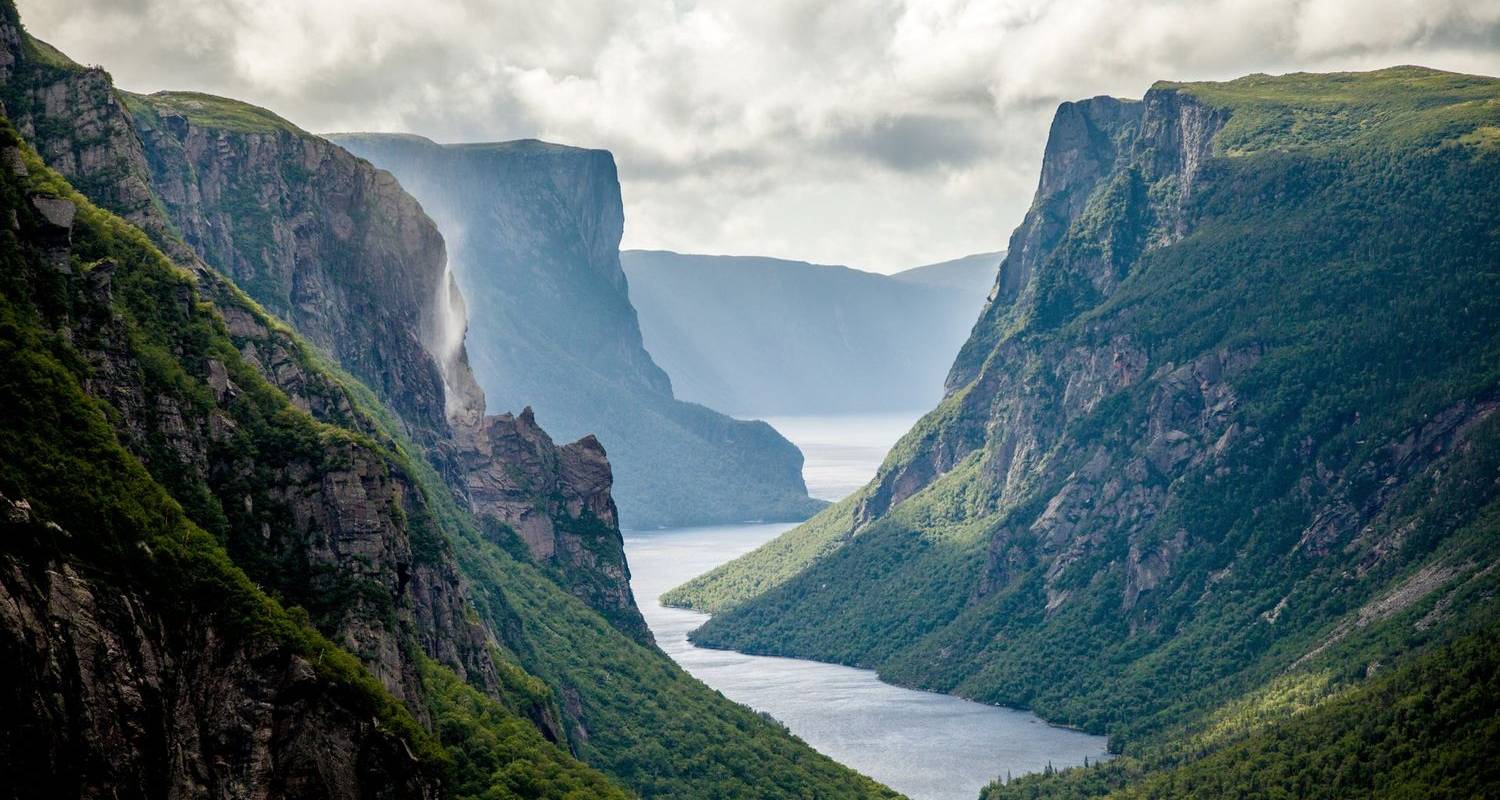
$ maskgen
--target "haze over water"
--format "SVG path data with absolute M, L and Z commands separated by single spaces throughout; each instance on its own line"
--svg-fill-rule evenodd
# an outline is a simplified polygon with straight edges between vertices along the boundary
M 755 656 L 695 647 L 686 635 L 708 618 L 704 614 L 660 606 L 661 593 L 761 545 L 794 525 L 774 523 L 624 533 L 634 595 L 660 647 L 690 673 L 735 701 L 772 715 L 815 748 L 917 800 L 976 800 L 981 787 L 997 776 L 1038 771 L 1050 763 L 1058 768 L 1106 757 L 1105 739 L 1047 725 L 1030 713 L 980 704 L 946 695 L 904 689 L 880 682 L 873 671 L 794 659 Z M 871 478 L 892 443 L 911 426 L 917 415 L 777 418 L 769 421 L 805 452 L 804 473 L 811 495 L 836 501 Z

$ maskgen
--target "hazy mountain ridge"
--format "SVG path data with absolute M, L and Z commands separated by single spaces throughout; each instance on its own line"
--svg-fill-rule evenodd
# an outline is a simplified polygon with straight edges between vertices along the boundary
M 970 297 L 986 298 L 995 281 L 999 266 L 1005 257 L 1005 250 L 974 254 L 956 259 L 906 269 L 889 275 L 895 280 L 923 285 L 947 287 L 957 290 Z
M 596 434 L 616 467 L 615 497 L 626 525 L 648 527 L 766 519 L 804 519 L 823 504 L 806 497 L 800 452 L 765 423 L 735 420 L 704 407 L 673 399 L 671 383 L 645 349 L 618 252 L 624 216 L 612 155 L 531 140 L 490 144 L 439 145 L 416 136 L 340 133 L 332 139 L 390 172 L 418 199 L 448 236 L 452 267 L 469 307 L 468 353 L 493 410 L 532 406 L 542 426 L 564 437 Z
M 628 796 L 622 785 L 644 794 L 883 796 L 884 792 L 716 695 L 631 637 L 633 603 L 615 591 L 625 580 L 609 487 L 609 466 L 595 442 L 557 447 L 524 416 L 488 418 L 484 430 L 433 430 L 418 413 L 400 418 L 376 396 L 383 390 L 408 409 L 444 409 L 443 397 L 403 397 L 413 386 L 364 388 L 219 275 L 179 238 L 152 186 L 145 148 L 106 72 L 77 66 L 24 34 L 11 3 L 0 4 L 0 94 L 41 150 L 141 225 L 138 229 L 91 204 L 5 130 L 0 192 L 8 218 L 0 333 L 7 368 L 0 379 L 0 489 L 3 493 L 5 628 L 0 658 L 22 691 L 10 694 L 0 756 L 16 797 L 66 794 L 341 797 Z M 282 129 L 253 107 L 213 98 L 212 115 L 189 120 L 193 139 L 219 137 L 226 161 L 195 161 L 194 170 L 234 164 L 241 134 L 288 179 L 311 180 L 297 155 L 340 160 L 331 146 Z M 364 280 L 402 280 L 396 275 L 365 259 L 354 264 Z M 330 209 L 349 199 L 335 182 L 321 187 Z M 730 771 L 716 774 L 693 768 L 704 757 Z M 507 516 L 507 505 L 527 491 L 526 510 Z M 423 331 L 404 328 L 398 342 L 421 342 Z M 380 365 L 391 351 L 377 348 L 362 355 Z M 355 172 L 380 178 L 367 164 L 348 159 Z M 552 528 L 524 524 L 540 511 Z M 412 363 L 436 360 L 416 347 Z
M 621 256 L 647 348 L 672 378 L 678 396 L 739 415 L 787 415 L 910 410 L 927 407 L 938 401 L 948 365 L 966 337 L 994 279 L 999 257 L 976 256 L 889 277 L 844 267 L 749 256 L 707 256 L 655 251 L 624 251 Z
M 1295 733 L 1292 711 L 1360 691 L 1368 674 L 1413 665 L 1418 653 L 1495 626 L 1496 533 L 1500 330 L 1497 113 L 1500 81 L 1410 67 L 1358 74 L 1254 76 L 1223 84 L 1157 84 L 1141 102 L 1101 98 L 1062 105 L 1052 125 L 1036 200 L 1012 240 L 991 302 L 953 365 L 946 399 L 903 439 L 865 490 L 768 546 L 675 591 L 668 599 L 720 612 L 695 635 L 706 645 L 867 665 L 900 682 L 1034 709 L 1050 719 L 1112 734 L 1130 757 L 1106 768 L 1021 782 L 1015 796 L 1099 796 L 1264 730 L 1260 746 Z M 1288 792 L 1312 786 L 1357 793 L 1418 787 L 1456 752 L 1400 750 L 1412 736 L 1443 742 L 1438 732 L 1345 729 L 1374 748 L 1375 769 L 1334 774 L 1312 760 L 1274 774 Z M 1436 671 L 1443 695 L 1466 690 L 1465 667 Z M 1456 787 L 1486 786 L 1481 766 L 1464 762 Z M 1167 779 L 1144 792 L 1157 797 L 1192 793 Z M 1318 739 L 1332 764 L 1354 751 Z M 1234 732 L 1184 747 L 1218 726 Z M 1285 681 L 1305 688 L 1297 701 L 1281 692 Z M 1421 725 L 1457 724 L 1430 715 Z

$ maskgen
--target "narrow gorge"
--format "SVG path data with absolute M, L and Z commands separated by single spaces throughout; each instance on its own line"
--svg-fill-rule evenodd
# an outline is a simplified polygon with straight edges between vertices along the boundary
M 685 4 L 277 4 L 0 0 L 0 675 L 0 800 L 585 800 L 1166 800 L 1174 798 L 1500 797 L 1500 78 L 1450 70 L 1500 70 L 1500 11 L 1472 5 L 1329 2 L 1291 7 L 1047 4 Z

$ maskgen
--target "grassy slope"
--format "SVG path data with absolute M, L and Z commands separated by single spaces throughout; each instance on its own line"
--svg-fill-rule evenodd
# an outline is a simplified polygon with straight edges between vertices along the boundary
M 134 115 L 143 116 L 157 126 L 161 126 L 163 112 L 179 114 L 197 127 L 226 130 L 239 133 L 266 133 L 287 132 L 307 137 L 307 133 L 269 110 L 239 101 L 199 92 L 162 91 L 147 95 L 120 92 L 128 109 Z
M 839 548 L 813 547 L 825 517 L 673 594 L 672 599 L 726 612 L 697 635 L 705 643 L 878 666 L 890 679 L 1033 708 L 1054 719 L 1112 733 L 1139 745 L 1258 691 L 1362 608 L 1430 567 L 1454 571 L 1449 587 L 1466 585 L 1498 558 L 1490 486 L 1500 439 L 1494 419 L 1473 434 L 1471 450 L 1454 457 L 1446 480 L 1418 480 L 1397 500 L 1380 536 L 1411 530 L 1405 546 L 1360 581 L 1342 570 L 1370 552 L 1356 548 L 1326 564 L 1309 564 L 1288 554 L 1307 522 L 1308 506 L 1290 493 L 1309 458 L 1337 466 L 1375 458 L 1381 445 L 1461 399 L 1489 396 L 1500 384 L 1500 309 L 1495 185 L 1500 185 L 1500 90 L 1494 80 L 1408 69 L 1361 75 L 1254 77 L 1230 83 L 1170 86 L 1232 111 L 1206 189 L 1192 209 L 1197 227 L 1187 239 L 1142 258 L 1113 297 L 1061 324 L 1041 313 L 1012 334 L 1086 343 L 1091 325 L 1133 332 L 1159 364 L 1250 341 L 1265 344 L 1266 356 L 1239 384 L 1243 424 L 1263 432 L 1264 444 L 1237 455 L 1244 480 L 1216 482 L 1201 473 L 1178 479 L 1160 527 L 1189 526 L 1197 543 L 1176 567 L 1182 577 L 1141 612 L 1164 622 L 1135 633 L 1117 606 L 1124 549 L 1107 546 L 1072 573 L 1094 581 L 1070 587 L 1083 598 L 1044 618 L 1040 574 L 1034 569 L 977 605 L 968 596 L 988 545 L 988 525 L 1034 519 L 1047 486 L 1010 508 L 985 509 L 983 480 L 957 469 Z M 1419 631 L 1409 627 L 1363 630 L 1333 669 L 1340 687 L 1355 685 L 1370 661 L 1392 662 L 1452 635 L 1445 623 Z M 1064 435 L 1078 441 L 1113 441 L 1146 413 L 1146 395 L 1126 393 Z M 1213 604 L 1200 606 L 1212 574 L 1234 561 L 1232 578 L 1213 587 Z M 1260 619 L 1284 598 L 1288 611 L 1275 626 Z M 745 575 L 774 561 L 772 581 Z M 798 565 L 770 555 L 807 553 L 799 576 Z M 1424 614 L 1440 602 L 1447 588 L 1418 604 Z

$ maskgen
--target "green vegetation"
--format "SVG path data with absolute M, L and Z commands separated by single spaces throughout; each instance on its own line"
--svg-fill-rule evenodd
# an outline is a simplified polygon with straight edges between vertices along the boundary
M 664 605 L 696 609 L 711 614 L 719 613 L 740 603 L 763 594 L 793 578 L 810 564 L 821 560 L 845 544 L 854 528 L 853 511 L 864 493 L 856 492 L 803 524 L 734 561 L 720 566 L 664 594 L 661 599 Z
M 1107 797 L 1122 800 L 1187 797 L 1340 798 L 1469 798 L 1500 786 L 1500 767 L 1492 757 L 1500 743 L 1500 725 L 1493 710 L 1500 705 L 1500 629 L 1493 628 L 1464 637 L 1428 655 L 1275 721 L 1253 727 L 1250 732 L 1191 761 L 1157 753 L 1145 759 L 1129 758 L 1049 775 L 1024 776 L 1007 784 L 993 784 L 982 793 L 982 800 Z
M 1400 794 L 1433 779 L 1435 790 L 1482 795 L 1494 776 L 1458 761 L 1477 751 L 1452 729 L 1493 736 L 1493 700 L 1477 721 L 1453 721 L 1457 703 L 1424 700 L 1397 677 L 1383 690 L 1368 675 L 1432 676 L 1444 666 L 1410 667 L 1425 652 L 1467 659 L 1474 645 L 1438 650 L 1500 618 L 1493 566 L 1500 558 L 1500 418 L 1491 413 L 1500 389 L 1500 153 L 1490 132 L 1500 121 L 1500 81 L 1405 68 L 1362 75 L 1255 77 L 1224 84 L 1160 85 L 1145 109 L 1197 102 L 1227 119 L 1184 201 L 1174 154 L 1124 115 L 1112 143 L 1122 155 L 1037 262 L 1035 280 L 1013 306 L 992 306 L 955 369 L 979 395 L 946 401 L 893 451 L 881 475 L 897 475 L 981 429 L 988 439 L 943 475 L 831 548 L 819 531 L 837 528 L 833 509 L 777 542 L 669 595 L 670 599 L 722 611 L 694 635 L 700 644 L 870 666 L 897 682 L 1035 710 L 1047 719 L 1110 735 L 1124 757 L 1102 767 L 1017 781 L 1031 797 L 1149 786 L 1148 796 L 1260 793 L 1250 767 L 1225 768 L 1238 757 L 1263 767 L 1265 795 L 1330 784 Z M 1142 353 L 1142 373 L 1089 405 L 1067 405 L 1072 353 Z M 1357 699 L 1396 691 L 1423 708 L 1409 719 L 1345 713 Z M 1334 735 L 1333 724 L 1349 724 L 1321 754 L 1264 768 L 1278 747 Z M 1042 448 L 1018 471 L 1009 461 L 1017 446 Z M 1415 760 L 1406 741 L 1444 744 Z M 1180 389 L 1172 372 L 1202 362 Z M 1162 441 L 1185 441 L 1180 459 Z
M 537 728 L 491 698 L 470 687 L 448 670 L 427 659 L 423 665 L 423 682 L 434 718 L 434 731 L 451 754 L 454 762 L 453 797 L 480 800 L 537 799 L 554 800 L 624 800 L 632 796 L 543 738 Z
M 1298 73 L 1280 76 L 1254 75 L 1227 82 L 1159 83 L 1152 88 L 1185 92 L 1213 107 L 1232 112 L 1228 123 L 1215 139 L 1215 151 L 1234 158 L 1272 151 L 1312 150 L 1325 153 L 1351 148 L 1401 148 L 1424 147 L 1485 130 L 1485 123 L 1494 121 L 1497 102 L 1493 78 L 1449 73 L 1408 66 L 1361 73 Z
M 271 637 L 317 666 L 334 694 L 404 738 L 432 771 L 447 774 L 472 797 L 570 797 L 627 796 L 604 778 L 545 741 L 527 719 L 453 685 L 457 678 L 433 663 L 423 672 L 434 714 L 444 721 L 432 737 L 356 659 L 324 638 L 308 622 L 327 627 L 360 602 L 390 602 L 378 586 L 327 574 L 309 574 L 299 561 L 264 551 L 240 532 L 263 521 L 220 506 L 219 496 L 254 496 L 262 507 L 276 508 L 266 494 L 280 464 L 299 462 L 317 471 L 335 468 L 361 450 L 385 452 L 365 435 L 314 421 L 240 361 L 211 307 L 196 301 L 192 279 L 165 260 L 140 231 L 96 208 L 28 153 L 29 184 L 5 185 L 4 206 L 30 218 L 24 197 L 36 192 L 69 199 L 79 207 L 72 234 L 72 276 L 48 268 L 34 246 L 9 230 L 0 307 L 0 352 L 8 366 L 0 383 L 0 493 L 29 501 L 38 517 L 60 524 L 61 531 L 37 526 L 35 542 L 13 542 L 6 548 L 33 563 L 64 557 L 105 573 L 122 591 L 143 593 L 169 619 L 210 619 L 229 636 Z M 120 444 L 119 435 L 133 436 L 120 412 L 85 394 L 80 383 L 92 375 L 77 340 L 52 331 L 59 321 L 101 313 L 84 289 L 107 262 L 112 304 L 101 311 L 118 316 L 131 336 L 126 346 L 140 373 L 124 377 L 151 393 L 205 414 L 215 405 L 205 385 L 189 371 L 211 356 L 223 359 L 242 395 L 231 407 L 237 427 L 226 446 L 257 467 L 226 483 L 204 484 L 176 461 L 154 432 L 138 443 L 152 455 L 150 472 Z M 536 703 L 539 682 L 496 656 L 509 695 Z M 439 534 L 412 518 L 413 548 L 421 555 L 423 534 Z M 444 749 L 455 731 L 468 731 L 461 752 Z M 288 612 L 259 586 L 300 605 Z M 0 146 L 19 144 L 8 127 Z M 217 535 L 206 534 L 194 518 L 205 519 Z M 173 487 L 182 505 L 162 487 Z
M 289 133 L 305 137 L 307 133 L 269 110 L 236 100 L 198 92 L 174 91 L 162 91 L 148 95 L 120 92 L 121 96 L 131 114 L 143 119 L 152 127 L 161 127 L 163 114 L 180 115 L 193 125 L 202 128 L 224 130 L 239 133 Z
M 643 797 L 702 796 L 720 798 L 851 798 L 898 797 L 893 792 L 821 755 L 748 708 L 730 702 L 684 672 L 659 651 L 635 642 L 528 562 L 516 558 L 490 537 L 439 487 L 440 479 L 423 460 L 412 463 L 419 483 L 429 489 L 435 517 L 449 537 L 460 565 L 470 582 L 472 605 L 491 629 L 501 633 L 506 652 L 500 662 L 512 661 L 551 688 L 551 700 L 561 709 L 571 748 L 589 765 L 602 770 Z
M 93 206 L 42 164 L 5 122 L 0 129 L 0 147 L 20 147 L 30 177 L 0 174 L 0 206 L 21 225 L 1 231 L 0 328 L 0 448 L 0 493 L 30 502 L 35 516 L 59 527 L 35 526 L 28 537 L 7 541 L 5 550 L 37 565 L 54 558 L 73 561 L 126 591 L 142 592 L 169 620 L 211 620 L 230 637 L 264 637 L 308 659 L 328 682 L 327 691 L 355 709 L 371 715 L 402 738 L 431 769 L 444 769 L 448 756 L 359 663 L 260 590 L 229 558 L 219 542 L 192 522 L 182 508 L 120 443 L 113 423 L 119 412 L 87 394 L 82 385 L 91 375 L 85 358 L 55 325 L 81 313 L 96 313 L 79 291 L 90 276 L 76 274 L 108 257 L 115 266 L 119 294 L 144 302 L 190 289 L 189 279 L 161 256 L 139 231 Z M 198 309 L 172 304 L 182 316 L 175 320 L 156 318 L 123 347 L 136 348 L 145 380 L 163 381 L 162 388 L 192 394 L 194 388 L 152 335 L 177 322 L 184 337 L 204 336 L 205 327 L 192 323 Z M 49 266 L 49 254 L 23 233 L 39 228 L 38 213 L 26 199 L 35 195 L 67 198 L 77 205 L 71 276 Z

